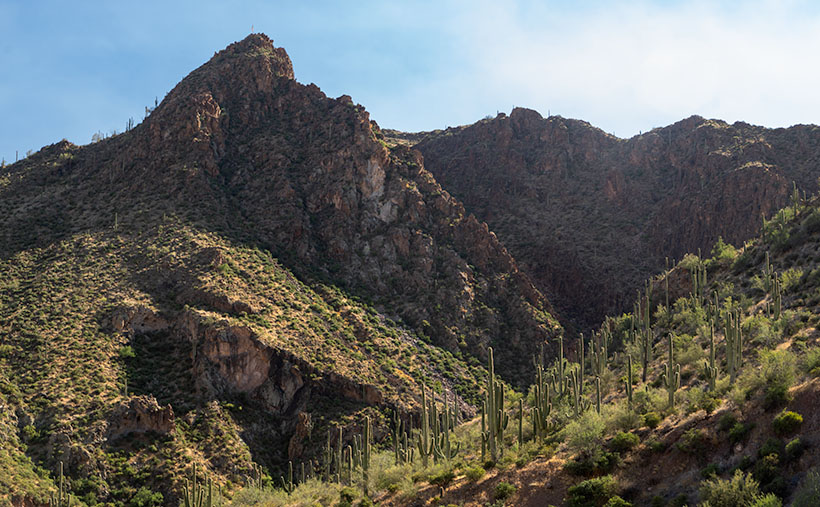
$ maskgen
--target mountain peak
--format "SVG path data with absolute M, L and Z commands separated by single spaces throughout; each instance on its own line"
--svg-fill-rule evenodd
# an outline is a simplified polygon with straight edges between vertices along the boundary
M 292 63 L 284 48 L 274 47 L 273 40 L 263 33 L 254 33 L 216 53 L 212 59 L 202 67 L 210 66 L 214 64 L 227 63 L 235 64 L 237 58 L 244 57 L 253 60 L 260 59 L 270 64 L 271 71 L 276 75 L 294 79 Z

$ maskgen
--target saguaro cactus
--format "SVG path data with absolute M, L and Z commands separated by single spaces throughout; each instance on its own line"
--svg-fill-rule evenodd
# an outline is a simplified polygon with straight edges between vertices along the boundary
M 417 436 L 417 448 L 422 460 L 423 466 L 427 468 L 429 461 L 429 457 L 433 455 L 434 441 L 434 437 L 431 433 L 430 428 L 430 422 L 427 410 L 426 393 L 425 386 L 422 386 L 422 404 L 421 427 Z
M 718 375 L 718 366 L 716 365 L 715 358 L 714 331 L 714 323 L 710 321 L 710 350 L 708 362 L 705 361 L 705 375 L 707 379 L 710 392 L 711 391 L 715 391 L 716 381 Z
M 724 331 L 726 349 L 727 365 L 730 377 L 730 384 L 734 384 L 739 370 L 742 366 L 742 349 L 743 341 L 741 321 L 741 315 L 739 310 L 728 311 Z
M 57 497 L 52 493 L 49 503 L 50 507 L 70 507 L 71 503 L 71 495 L 67 485 L 65 482 L 64 478 L 63 461 L 60 462 L 59 487 Z
M 673 341 L 671 333 L 668 336 L 668 346 L 669 350 L 668 355 L 668 361 L 662 366 L 663 370 L 662 375 L 662 382 L 668 393 L 668 403 L 670 407 L 674 408 L 675 404 L 675 393 L 680 387 L 680 364 L 674 364 Z
M 590 404 L 589 400 L 584 399 L 583 394 L 583 387 L 578 379 L 580 378 L 579 367 L 574 370 L 572 370 L 568 379 L 568 387 L 571 397 L 570 401 L 573 407 L 574 417 L 578 417 L 589 408 Z
M 361 457 L 362 479 L 363 494 L 368 495 L 368 488 L 371 459 L 371 444 L 372 436 L 371 421 L 369 416 L 366 415 L 362 438 L 362 453 Z
M 544 376 L 544 373 L 539 367 L 536 372 L 535 395 L 534 406 L 532 410 L 534 435 L 544 440 L 550 430 L 549 419 L 552 409 L 549 386 Z
M 183 501 L 185 507 L 210 507 L 214 504 L 213 499 L 213 487 L 212 482 L 209 478 L 204 486 L 197 483 L 196 463 L 193 463 L 192 472 L 190 481 L 186 480 L 186 483 L 183 487 Z
M 280 480 L 283 488 L 285 492 L 289 495 L 295 490 L 295 485 L 293 481 L 293 465 L 292 461 L 288 461 L 288 468 L 287 479 L 280 476 Z
M 492 461 L 497 461 L 499 455 L 503 454 L 503 433 L 506 428 L 509 421 L 509 417 L 504 410 L 504 404 L 503 387 L 500 382 L 496 382 L 494 368 L 493 350 L 491 346 L 488 350 L 489 371 L 487 387 L 487 391 L 485 395 L 486 403 L 488 433 L 486 437 Z
M 630 355 L 627 355 L 627 366 L 626 379 L 624 380 L 627 398 L 628 405 L 628 409 L 631 411 L 633 408 L 633 380 L 632 363 L 632 359 Z

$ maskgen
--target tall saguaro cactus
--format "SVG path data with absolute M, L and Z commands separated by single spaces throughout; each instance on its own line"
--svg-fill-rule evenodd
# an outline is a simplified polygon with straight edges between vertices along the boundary
M 197 484 L 196 463 L 193 463 L 191 478 L 183 487 L 183 502 L 185 507 L 211 507 L 214 505 L 213 498 L 213 486 L 212 482 L 209 478 L 204 485 Z M 292 463 L 291 470 L 292 472 Z
M 509 421 L 509 417 L 504 410 L 504 404 L 503 387 L 500 382 L 496 382 L 494 367 L 493 350 L 491 346 L 488 350 L 489 370 L 488 380 L 485 397 L 486 402 L 487 430 L 486 438 L 492 460 L 496 461 L 503 452 L 503 433 Z
M 674 364 L 674 347 L 671 332 L 668 336 L 668 346 L 669 350 L 668 355 L 668 360 L 662 367 L 664 371 L 662 373 L 662 382 L 668 393 L 668 403 L 670 407 L 674 408 L 675 404 L 675 393 L 680 387 L 680 364 Z
M 718 376 L 718 367 L 715 361 L 714 325 L 714 323 L 710 321 L 710 349 L 708 362 L 705 362 L 705 375 L 707 379 L 710 391 L 714 391 L 716 387 L 716 380 Z
M 727 311 L 726 321 L 724 330 L 727 362 L 730 378 L 730 384 L 734 384 L 739 370 L 742 366 L 742 351 L 743 341 L 741 321 L 741 315 L 739 310 L 731 311 Z
M 628 409 L 631 411 L 633 408 L 633 381 L 632 360 L 631 355 L 627 355 L 627 366 L 626 379 L 624 380 L 627 398 L 628 405 Z
M 534 406 L 532 410 L 534 436 L 543 440 L 547 435 L 550 429 L 549 419 L 552 409 L 552 404 L 550 398 L 550 392 L 549 385 L 546 381 L 543 370 L 539 367 L 536 372 L 535 395 Z
M 431 434 L 430 421 L 427 410 L 426 392 L 424 384 L 422 386 L 422 403 L 421 426 L 417 438 L 417 448 L 422 461 L 423 466 L 427 467 L 429 462 L 429 458 L 433 453 L 435 442 L 435 437 Z
M 57 497 L 52 493 L 49 503 L 50 507 L 70 507 L 71 503 L 71 495 L 67 486 L 64 480 L 63 463 L 61 460 L 60 464 L 59 487 Z
M 361 457 L 362 479 L 362 486 L 364 494 L 368 495 L 369 474 L 371 462 L 371 444 L 372 436 L 371 421 L 369 416 L 366 415 L 362 438 L 362 452 Z

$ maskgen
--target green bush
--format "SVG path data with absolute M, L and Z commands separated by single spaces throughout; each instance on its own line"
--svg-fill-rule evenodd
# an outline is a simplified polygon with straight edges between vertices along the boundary
M 119 357 L 124 360 L 133 358 L 135 357 L 135 353 L 132 347 L 130 346 L 124 346 L 119 349 Z
M 807 350 L 806 355 L 803 362 L 803 367 L 806 372 L 815 377 L 820 376 L 820 347 L 815 347 Z
M 700 470 L 700 474 L 704 479 L 708 479 L 712 478 L 717 477 L 721 470 L 719 465 L 714 463 L 710 463 Z
M 430 477 L 429 482 L 432 484 L 445 488 L 452 482 L 455 477 L 455 475 L 452 469 L 447 469 Z
M 516 487 L 510 483 L 501 481 L 497 484 L 493 492 L 493 500 L 505 500 L 512 496 L 516 491 Z
M 792 440 L 787 443 L 785 447 L 784 460 L 787 462 L 791 462 L 799 459 L 802 455 L 805 449 L 805 445 L 798 436 Z
M 718 420 L 718 430 L 723 431 L 727 431 L 733 427 L 737 421 L 737 420 L 734 414 L 730 412 L 725 412 L 727 413 L 722 414 Z
M 616 480 L 611 476 L 607 475 L 602 477 L 586 480 L 568 489 L 567 505 L 571 507 L 595 507 L 603 505 L 617 493 L 618 486 Z
M 661 416 L 655 412 L 647 412 L 644 416 L 644 424 L 648 427 L 652 429 L 656 428 L 662 420 Z
M 770 493 L 757 499 L 755 502 L 751 504 L 751 507 L 782 507 L 782 502 L 780 498 L 772 493 Z
M 613 438 L 608 445 L 613 451 L 622 453 L 631 450 L 639 444 L 640 440 L 638 436 L 633 433 L 619 432 Z
M 155 493 L 145 487 L 141 487 L 129 503 L 129 507 L 152 507 L 162 505 L 164 499 L 162 493 Z
M 563 468 L 567 473 L 578 476 L 590 476 L 598 474 L 607 473 L 611 472 L 617 465 L 619 461 L 617 453 L 602 452 L 596 457 L 591 457 L 571 459 L 566 461 Z
M 792 507 L 815 507 L 820 505 L 820 471 L 811 468 L 801 482 L 793 496 Z
M 632 507 L 633 504 L 627 501 L 616 495 L 610 498 L 604 505 L 604 507 Z
M 758 457 L 762 458 L 769 455 L 773 454 L 779 456 L 782 454 L 783 448 L 783 444 L 781 440 L 776 438 L 769 438 L 760 448 L 758 451 Z
M 682 451 L 689 454 L 700 455 L 706 450 L 708 443 L 708 437 L 703 429 L 693 428 L 683 434 L 677 444 L 677 447 Z
M 605 423 L 601 416 L 593 411 L 586 413 L 581 417 L 567 425 L 565 432 L 565 438 L 568 449 L 583 458 L 596 459 L 602 452 L 602 444 L 605 428 Z
M 772 423 L 773 430 L 777 435 L 784 436 L 794 433 L 802 425 L 803 419 L 801 415 L 792 411 L 784 411 L 775 417 Z
M 781 469 L 780 461 L 777 454 L 769 454 L 757 461 L 752 472 L 753 478 L 761 485 L 761 490 L 765 493 L 774 493 L 780 495 L 785 494 L 785 483 L 783 478 L 780 473 Z
M 484 468 L 477 466 L 466 468 L 465 473 L 466 478 L 471 482 L 475 482 L 482 478 L 486 474 Z
M 730 442 L 734 444 L 743 441 L 747 436 L 749 432 L 752 428 L 752 424 L 748 424 L 740 422 L 736 422 L 729 431 L 728 435 Z
M 737 249 L 732 245 L 724 242 L 723 238 L 719 236 L 711 251 L 712 258 L 716 261 L 725 261 L 729 262 L 734 260 L 737 257 L 738 253 Z
M 708 503 L 710 507 L 731 507 L 746 506 L 752 504 L 760 498 L 759 484 L 749 475 L 739 470 L 737 470 L 731 480 L 727 480 L 718 478 L 707 480 L 702 483 L 700 491 L 701 500 Z

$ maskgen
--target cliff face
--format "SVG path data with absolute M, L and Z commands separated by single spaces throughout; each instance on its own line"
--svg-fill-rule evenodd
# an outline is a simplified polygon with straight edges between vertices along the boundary
M 719 236 L 737 245 L 757 232 L 763 215 L 768 216 L 787 201 L 793 181 L 808 191 L 815 190 L 816 164 L 820 155 L 820 129 L 811 125 L 772 130 L 741 123 L 731 124 L 695 117 L 626 140 L 616 138 L 584 122 L 556 117 L 543 118 L 535 111 L 517 108 L 512 113 L 464 127 L 414 135 L 427 167 L 442 185 L 465 204 L 467 211 L 486 221 L 537 285 L 570 322 L 582 328 L 596 325 L 604 314 L 625 310 L 645 278 L 663 269 L 667 255 L 671 259 L 700 248 L 708 253 Z

